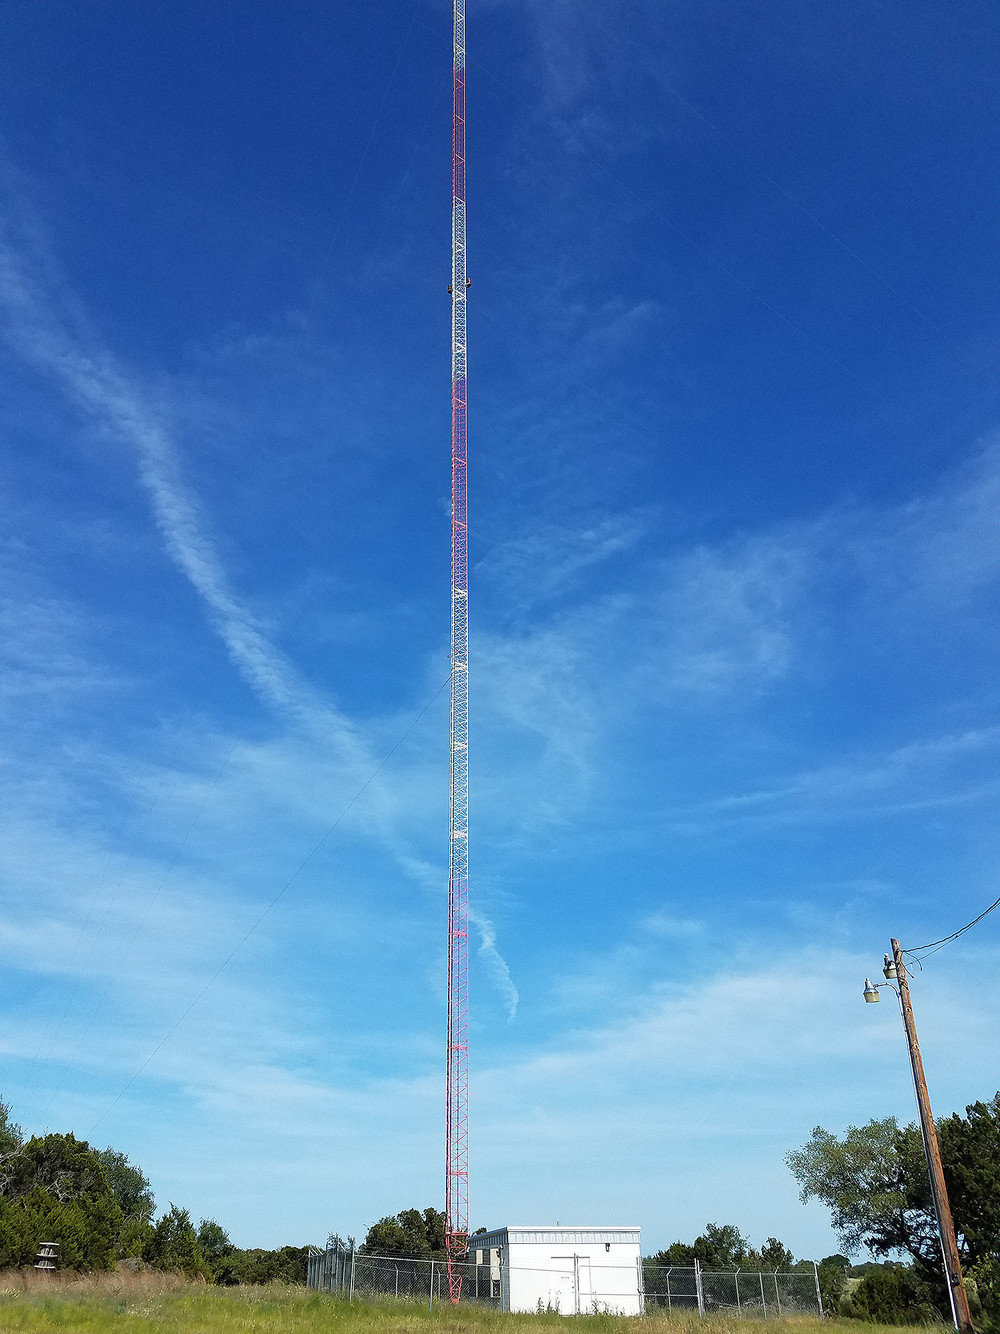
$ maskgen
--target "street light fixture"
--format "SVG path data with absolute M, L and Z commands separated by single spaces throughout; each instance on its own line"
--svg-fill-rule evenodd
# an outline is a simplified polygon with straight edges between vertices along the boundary
M 884 955 L 883 973 L 887 980 L 884 984 L 875 984 L 866 976 L 864 994 L 865 1003 L 879 1002 L 879 988 L 887 985 L 894 991 L 899 1002 L 905 1030 L 928 1170 L 954 1324 L 959 1334 L 975 1334 L 963 1279 L 952 1217 L 945 1182 L 935 1126 L 931 1110 L 910 997 L 907 973 L 899 941 L 893 937 L 891 941 L 892 953 Z

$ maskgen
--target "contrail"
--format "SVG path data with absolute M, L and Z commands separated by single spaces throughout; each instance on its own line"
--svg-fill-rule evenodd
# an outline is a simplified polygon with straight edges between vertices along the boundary
M 169 557 L 198 593 L 212 625 L 240 674 L 260 698 L 328 735 L 335 732 L 337 742 L 363 760 L 355 727 L 308 686 L 261 630 L 252 612 L 233 591 L 209 534 L 209 525 L 196 499 L 184 483 L 169 431 L 145 398 L 88 330 L 79 310 L 61 319 L 57 311 L 72 301 L 51 282 L 37 276 L 47 265 L 30 266 L 9 240 L 9 226 L 0 225 L 0 302 L 6 316 L 4 337 L 22 356 L 57 379 L 66 395 L 131 448 L 138 462 L 138 474 Z
M 234 592 L 210 535 L 210 524 L 181 475 L 177 453 L 166 424 L 89 327 L 86 317 L 36 240 L 13 244 L 11 219 L 0 217 L 0 308 L 6 316 L 2 335 L 16 352 L 57 381 L 70 401 L 94 418 L 131 449 L 138 462 L 138 474 L 169 557 L 199 595 L 210 622 L 240 674 L 257 696 L 336 745 L 355 767 L 370 768 L 372 760 L 356 726 L 315 692 L 264 634 L 251 611 Z M 478 915 L 472 919 L 480 935 L 479 953 L 513 1020 L 519 999 L 508 965 L 496 947 L 495 929 L 489 920 Z M 406 854 L 395 831 L 384 827 L 379 834 L 404 869 L 414 874 L 414 859 Z

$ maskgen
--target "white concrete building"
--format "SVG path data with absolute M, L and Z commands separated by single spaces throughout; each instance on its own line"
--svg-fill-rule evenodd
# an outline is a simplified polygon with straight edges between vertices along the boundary
M 599 1311 L 633 1315 L 641 1314 L 643 1309 L 640 1227 L 618 1227 L 508 1226 L 469 1238 L 470 1258 L 480 1265 L 480 1291 L 488 1285 L 492 1296 L 499 1299 L 500 1309 L 515 1312 L 532 1312 L 547 1308 L 569 1315 Z

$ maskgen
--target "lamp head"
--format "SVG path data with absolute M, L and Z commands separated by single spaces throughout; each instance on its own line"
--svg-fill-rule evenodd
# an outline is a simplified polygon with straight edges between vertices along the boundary
M 887 953 L 884 956 L 884 964 L 883 971 L 884 975 L 887 980 L 898 980 L 898 973 L 896 965 L 892 956 Z
M 880 1003 L 880 998 L 879 991 L 875 985 L 870 979 L 866 977 L 863 995 L 866 1003 Z

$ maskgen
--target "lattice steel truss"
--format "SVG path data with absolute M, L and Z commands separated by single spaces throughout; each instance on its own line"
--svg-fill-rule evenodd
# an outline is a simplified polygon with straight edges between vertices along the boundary
M 465 0 L 453 0 L 453 182 L 451 294 L 452 302 L 452 536 L 451 559 L 451 730 L 449 887 L 447 1132 L 446 1137 L 446 1245 L 450 1299 L 458 1303 L 462 1286 L 461 1261 L 466 1254 L 468 1239 L 469 1078 L 468 1055 L 469 998 L 468 993 L 469 936 L 468 866 L 468 602 L 466 315 L 467 310 L 465 136 Z

